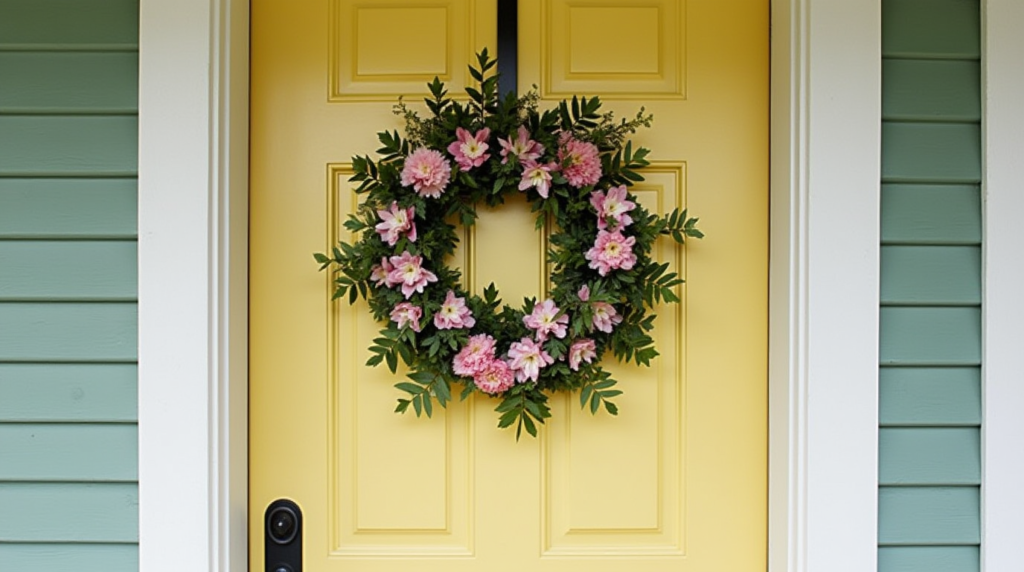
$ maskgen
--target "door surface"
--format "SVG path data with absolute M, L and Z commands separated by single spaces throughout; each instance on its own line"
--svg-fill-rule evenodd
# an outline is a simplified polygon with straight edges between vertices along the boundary
M 496 44 L 496 1 L 448 0 L 253 0 L 252 9 L 250 568 L 263 570 L 263 510 L 277 497 L 293 498 L 303 509 L 305 570 L 503 571 L 507 570 L 754 571 L 766 568 L 766 345 L 767 327 L 768 3 L 761 0 L 519 0 L 519 85 L 522 92 L 536 84 L 544 107 L 575 94 L 600 96 L 619 118 L 632 116 L 641 105 L 654 114 L 654 126 L 633 139 L 651 150 L 654 163 L 634 192 L 655 212 L 687 206 L 708 237 L 679 248 L 665 240 L 657 254 L 685 275 L 681 304 L 659 307 L 655 334 L 660 355 L 649 369 L 611 365 L 622 388 L 618 417 L 581 411 L 576 397 L 553 397 L 553 416 L 536 440 L 497 429 L 494 400 L 474 398 L 425 418 L 391 413 L 399 393 L 387 368 L 366 368 L 367 348 L 379 329 L 364 306 L 330 302 L 330 277 L 318 271 L 311 254 L 328 249 L 345 231 L 341 223 L 356 201 L 348 182 L 350 157 L 377 149 L 376 131 L 402 128 L 391 108 L 400 94 L 416 107 L 435 74 L 461 94 L 475 50 Z M 493 280 L 507 301 L 540 295 L 544 282 L 543 243 L 524 204 L 514 203 L 484 214 L 457 257 L 478 290 Z

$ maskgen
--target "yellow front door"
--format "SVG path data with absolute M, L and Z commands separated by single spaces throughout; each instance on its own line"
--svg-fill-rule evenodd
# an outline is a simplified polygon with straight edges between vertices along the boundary
M 576 398 L 553 397 L 553 417 L 535 440 L 496 428 L 493 400 L 474 398 L 425 418 L 391 413 L 399 393 L 387 368 L 366 368 L 367 347 L 379 329 L 364 306 L 330 302 L 329 276 L 318 272 L 311 253 L 326 250 L 345 230 L 340 224 L 356 203 L 348 181 L 350 156 L 376 150 L 376 131 L 402 128 L 391 108 L 400 94 L 415 106 L 436 74 L 456 93 L 471 80 L 465 68 L 477 50 L 495 45 L 496 0 L 253 0 L 252 5 L 250 510 L 251 570 L 263 570 L 263 513 L 270 501 L 283 497 L 294 499 L 302 509 L 306 571 L 528 571 L 537 570 L 738 572 L 766 570 L 766 447 L 768 2 L 761 0 L 519 0 L 519 90 L 537 85 L 543 107 L 575 94 L 600 96 L 622 118 L 644 106 L 655 115 L 654 129 L 639 132 L 633 141 L 651 149 L 654 163 L 634 192 L 655 213 L 687 206 L 708 236 L 682 249 L 665 242 L 657 255 L 684 274 L 683 304 L 657 307 L 656 345 L 660 355 L 650 368 L 612 366 L 623 390 L 617 417 L 580 411 Z M 512 204 L 483 215 L 458 261 L 473 275 L 472 289 L 495 281 L 507 301 L 538 295 L 545 282 L 541 241 L 523 204 Z

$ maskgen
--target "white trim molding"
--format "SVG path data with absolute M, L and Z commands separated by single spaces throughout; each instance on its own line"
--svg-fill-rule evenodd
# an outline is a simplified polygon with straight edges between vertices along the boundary
M 189 570 L 247 570 L 247 348 L 248 2 L 225 0 L 141 0 L 140 5 L 139 174 L 139 512 L 140 569 L 149 572 Z
M 881 40 L 879 2 L 835 2 L 824 0 L 773 2 L 772 33 L 772 141 L 769 441 L 769 569 L 779 572 L 863 572 L 877 569 L 877 436 L 880 188 Z
M 1020 64 L 1020 54 L 1024 53 L 1024 4 L 1018 0 L 984 0 L 982 7 L 983 120 L 983 215 L 984 219 L 983 324 L 982 537 L 982 571 L 989 572 L 1024 569 L 1024 554 L 1021 550 L 1021 535 L 1024 530 L 1024 460 L 1021 443 L 1024 438 L 1024 298 L 1020 295 L 1024 280 L 1024 178 L 1024 69 Z
M 243 0 L 141 0 L 140 59 L 139 297 L 140 567 L 148 572 L 206 569 L 221 572 L 247 570 L 245 308 L 248 3 Z M 878 2 L 836 2 L 832 0 L 779 0 L 773 4 L 770 436 L 770 569 L 780 572 L 875 570 L 877 445 L 877 335 L 880 27 Z

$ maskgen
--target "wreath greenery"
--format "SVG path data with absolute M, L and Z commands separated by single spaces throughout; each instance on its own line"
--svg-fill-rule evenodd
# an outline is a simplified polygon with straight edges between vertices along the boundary
M 343 225 L 360 238 L 352 243 L 343 241 L 328 254 L 314 254 L 322 270 L 336 266 L 334 298 L 365 299 L 375 319 L 387 325 L 371 345 L 368 366 L 386 365 L 396 374 L 400 359 L 408 368 L 407 379 L 395 384 L 406 395 L 398 399 L 396 411 L 432 415 L 434 401 L 444 408 L 452 398 L 452 384 L 462 384 L 461 398 L 478 391 L 500 398 L 498 427 L 516 426 L 517 440 L 524 428 L 531 436 L 551 413 L 547 403 L 549 392 L 579 391 L 581 406 L 617 415 L 615 379 L 601 366 L 601 357 L 609 349 L 618 360 L 648 366 L 657 353 L 650 335 L 656 315 L 646 312 L 660 301 L 679 302 L 675 288 L 684 281 L 665 264 L 651 260 L 652 245 L 663 234 L 682 244 L 686 237 L 703 237 L 685 210 L 662 216 L 649 213 L 627 189 L 644 178 L 637 171 L 648 165 L 648 149 L 633 147 L 626 137 L 654 120 L 642 107 L 633 119 L 616 121 L 610 113 L 600 113 L 600 98 L 574 97 L 551 110 L 539 111 L 537 94 L 497 96 L 496 62 L 483 50 L 469 70 L 478 87 L 467 87 L 468 103 L 453 100 L 437 77 L 428 85 L 431 97 L 424 99 L 431 116 L 422 118 L 400 99 L 394 110 L 405 121 L 405 137 L 395 131 L 378 133 L 380 158 L 353 156 L 355 191 L 365 195 L 359 208 Z M 476 223 L 476 205 L 500 206 L 511 193 L 524 193 L 536 215 L 537 230 L 552 222 L 549 243 L 550 292 L 546 300 L 526 299 L 519 308 L 503 304 L 493 283 L 477 296 L 460 284 L 460 271 L 445 264 L 459 242 L 455 222 L 467 227 Z

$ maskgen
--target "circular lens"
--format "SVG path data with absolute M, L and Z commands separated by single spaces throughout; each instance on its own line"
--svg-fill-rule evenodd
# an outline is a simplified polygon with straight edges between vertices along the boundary
M 268 517 L 268 528 L 271 539 L 280 544 L 286 544 L 292 541 L 295 537 L 297 533 L 297 518 L 295 513 L 291 508 L 285 507 L 278 507 L 272 511 Z
M 293 570 L 290 565 L 285 564 L 281 564 L 276 568 L 274 572 L 293 572 Z

